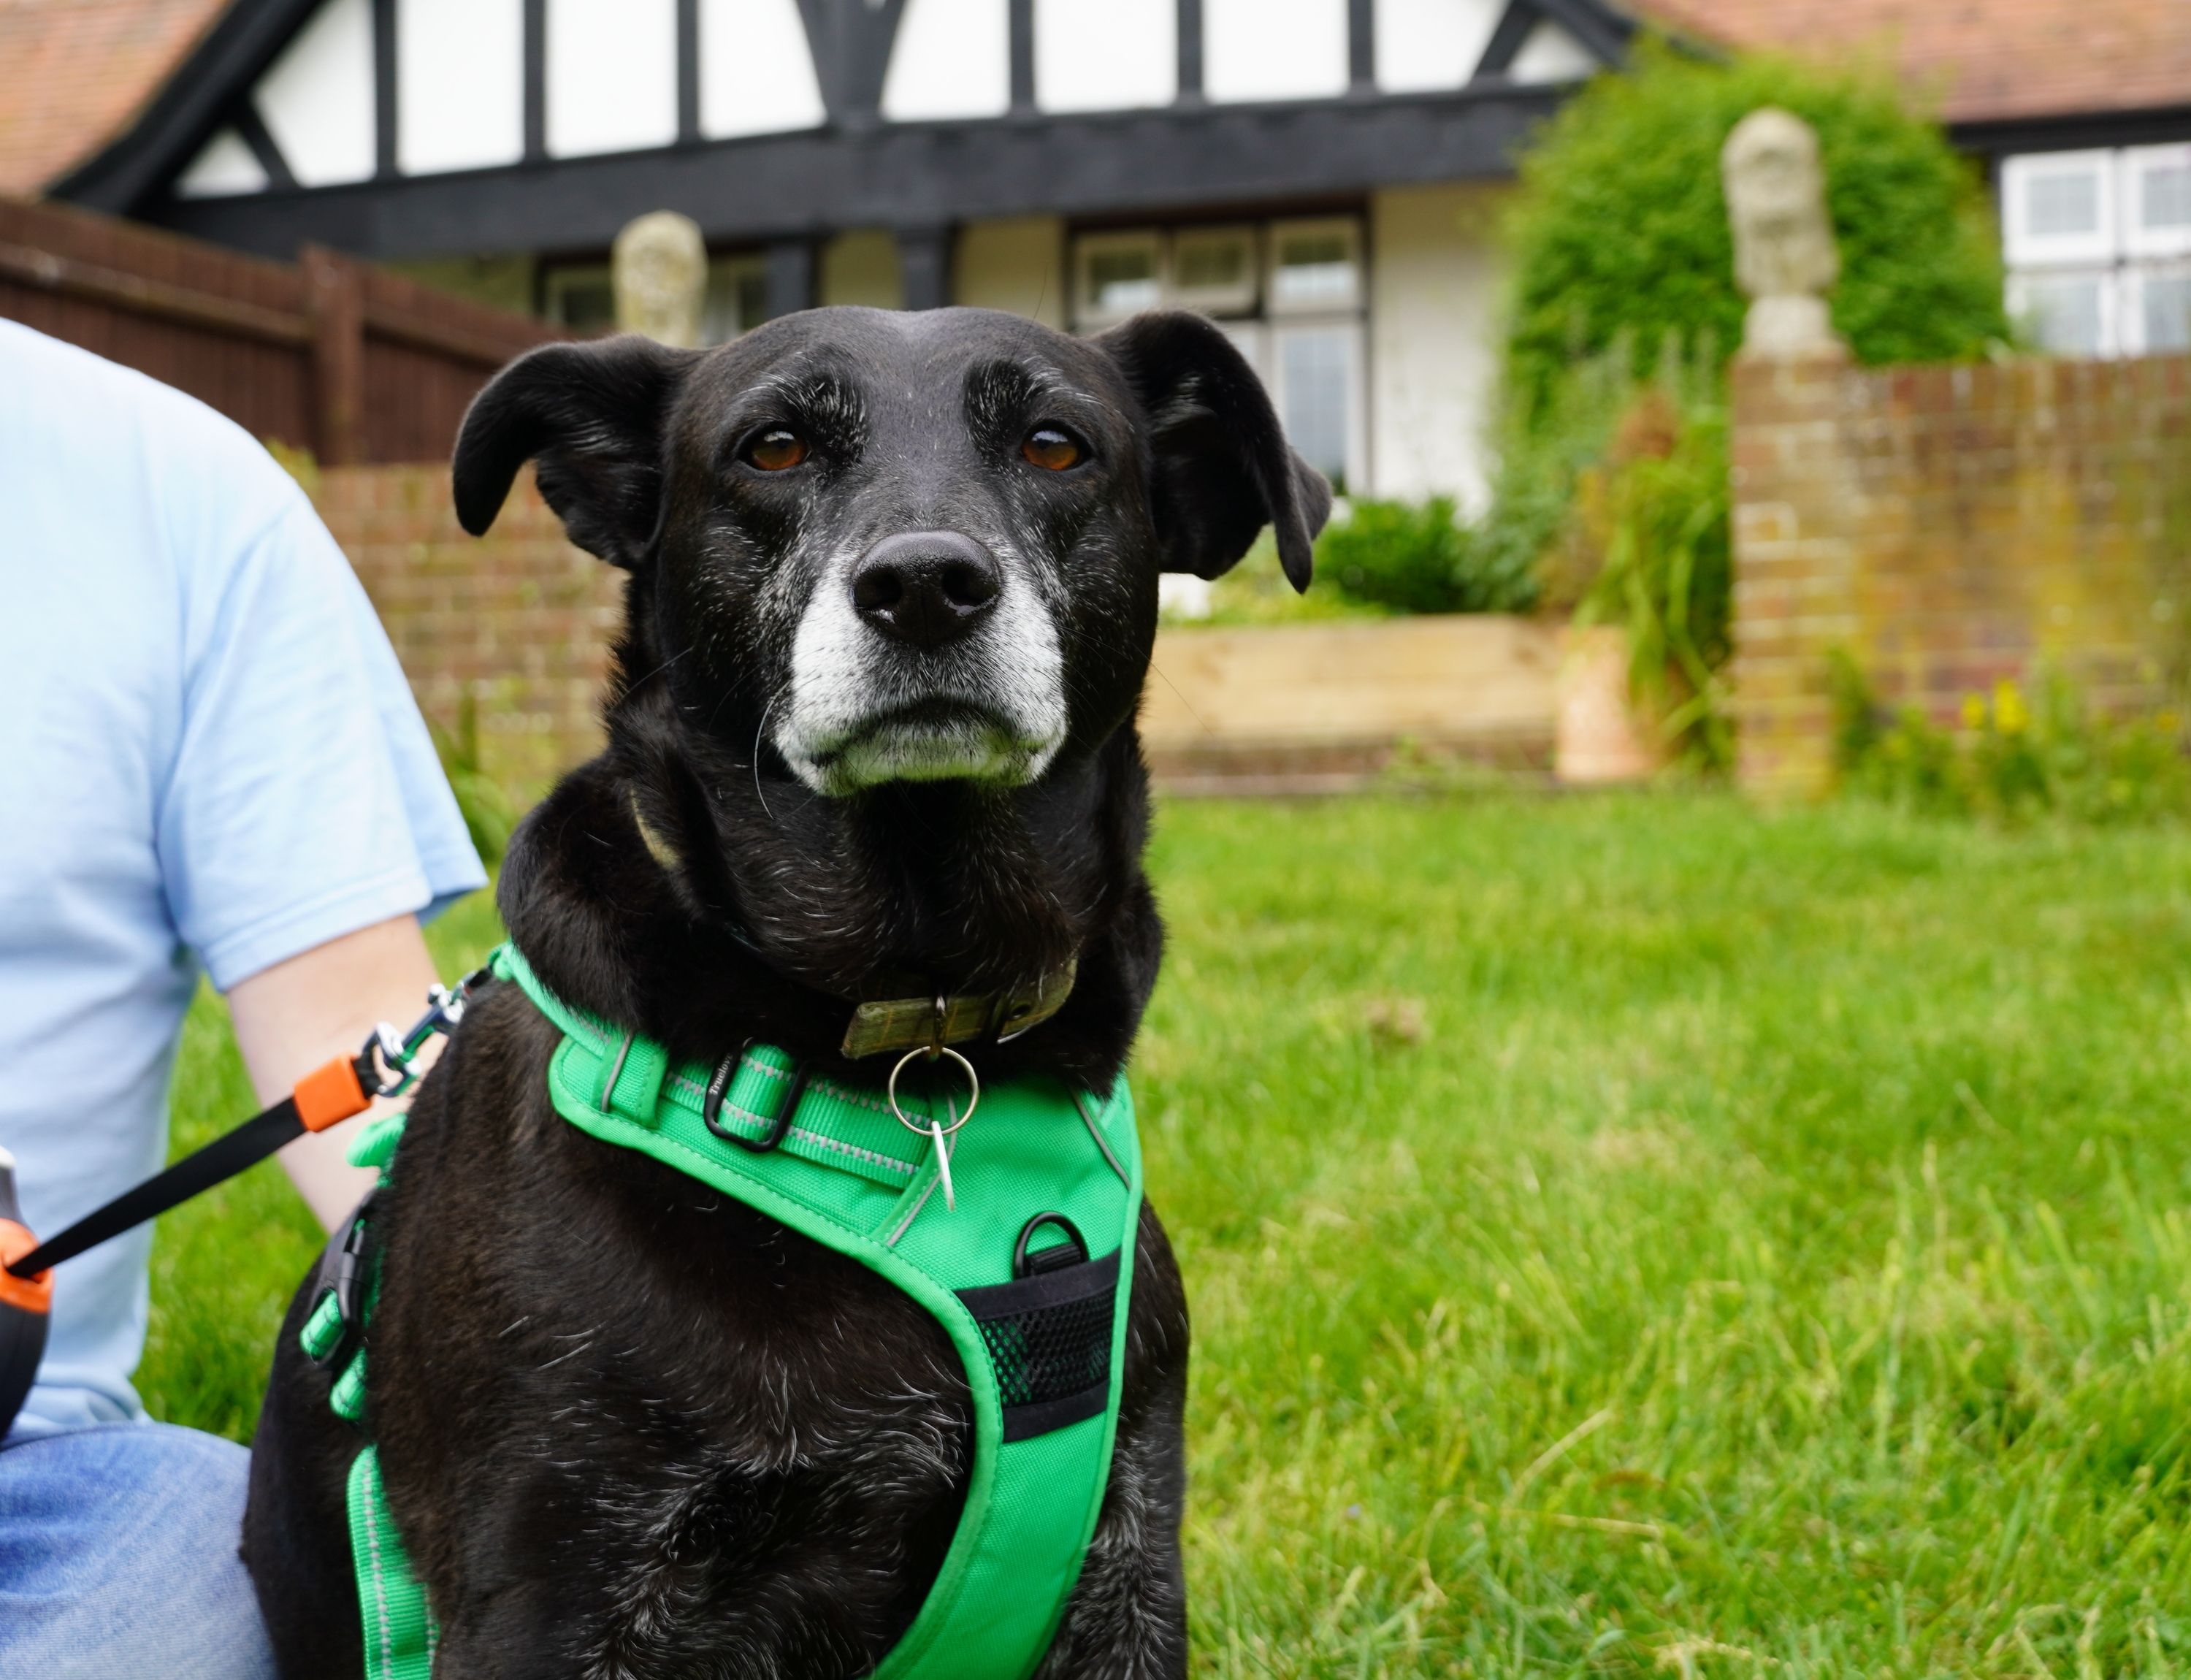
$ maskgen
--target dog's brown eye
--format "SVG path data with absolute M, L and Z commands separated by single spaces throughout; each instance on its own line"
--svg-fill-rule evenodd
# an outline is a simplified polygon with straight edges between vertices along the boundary
M 748 445 L 743 456 L 749 464 L 765 472 L 779 472 L 799 465 L 806 457 L 808 451 L 805 441 L 788 429 L 777 428 L 764 432 Z
M 1049 470 L 1061 471 L 1078 464 L 1083 458 L 1082 447 L 1068 433 L 1054 427 L 1037 427 L 1022 443 L 1021 453 L 1030 464 Z

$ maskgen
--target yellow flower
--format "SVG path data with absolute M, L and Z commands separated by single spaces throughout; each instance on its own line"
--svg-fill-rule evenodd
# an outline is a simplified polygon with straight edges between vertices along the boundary
M 1977 730 L 1983 727 L 1986 721 L 1987 711 L 1985 702 L 1982 696 L 1975 692 L 1966 695 L 1961 709 L 1963 723 L 1967 729 Z
M 2012 681 L 2004 680 L 1995 686 L 1993 708 L 1995 725 L 1999 732 L 2006 736 L 2020 734 L 2028 726 L 2029 720 L 2028 709 L 2017 686 Z

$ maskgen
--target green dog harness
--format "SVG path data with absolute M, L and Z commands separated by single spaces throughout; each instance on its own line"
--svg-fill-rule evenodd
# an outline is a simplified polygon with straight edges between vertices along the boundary
M 599 1140 L 646 1153 L 882 1273 L 939 1320 L 964 1363 L 973 1403 L 975 1444 L 965 1510 L 935 1582 L 908 1632 L 875 1670 L 876 1680 L 1024 1680 L 1048 1649 L 1082 1564 L 1106 1486 L 1118 1415 L 1142 1177 L 1134 1109 L 1124 1079 L 1101 1100 L 1039 1079 L 982 1091 L 970 1111 L 944 1097 L 889 1096 L 805 1076 L 786 1053 L 756 1043 L 718 1066 L 671 1066 L 662 1045 L 572 1009 L 547 990 L 513 946 L 490 960 L 493 974 L 515 982 L 564 1035 L 549 1063 L 549 1095 L 559 1114 Z M 426 1680 L 436 1632 L 384 1498 L 375 1446 L 367 1444 L 352 1465 L 348 1506 L 365 1639 L 367 1680 Z M 364 1356 L 355 1348 L 378 1281 L 369 1260 L 370 1204 L 329 1245 L 316 1305 L 302 1334 L 306 1353 L 337 1371 L 330 1404 L 353 1421 L 364 1421 Z M 401 1115 L 369 1127 L 351 1158 L 387 1173 L 400 1139 Z

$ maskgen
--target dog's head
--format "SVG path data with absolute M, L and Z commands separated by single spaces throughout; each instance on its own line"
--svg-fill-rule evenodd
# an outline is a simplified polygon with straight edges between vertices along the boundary
M 537 457 L 540 489 L 578 544 L 635 574 L 630 651 L 655 663 L 688 723 L 744 753 L 764 743 L 809 788 L 840 796 L 889 782 L 965 779 L 1010 787 L 1039 780 L 1062 753 L 1094 749 L 1132 715 L 1154 637 L 1158 572 L 1223 573 L 1270 523 L 1288 578 L 1304 589 L 1330 495 L 1322 478 L 1291 453 L 1256 376 L 1217 327 L 1189 314 L 1149 315 L 1084 341 L 1010 315 L 962 308 L 917 314 L 834 308 L 779 318 L 711 352 L 674 350 L 633 337 L 535 350 L 503 372 L 474 401 L 455 449 L 454 491 L 460 521 L 476 535 L 491 525 L 521 463 Z

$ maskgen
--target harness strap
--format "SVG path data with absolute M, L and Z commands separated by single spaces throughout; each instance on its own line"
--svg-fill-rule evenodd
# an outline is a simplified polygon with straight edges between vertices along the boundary
M 1025 1680 L 1046 1652 L 1084 1560 L 1106 1485 L 1118 1415 L 1141 1192 L 1141 1164 L 1130 1096 L 1123 1079 L 1107 1097 L 1086 1097 L 1042 1079 L 1015 1082 L 983 1094 L 978 1116 L 950 1140 L 958 1206 L 946 1211 L 934 1136 L 913 1130 L 875 1095 L 803 1074 L 782 1051 L 753 1044 L 720 1067 L 672 1066 L 662 1045 L 575 1010 L 549 992 L 512 946 L 492 959 L 492 972 L 517 984 L 564 1036 L 549 1062 L 549 1096 L 562 1118 L 600 1140 L 649 1155 L 880 1273 L 934 1316 L 960 1355 L 974 1404 L 974 1437 L 966 1502 L 938 1575 L 907 1634 L 878 1666 L 873 1680 Z M 367 1680 L 427 1680 L 436 1637 L 432 1616 L 389 1516 L 375 1449 L 367 1444 L 351 1469 L 348 1501 L 367 1649 Z M 344 1361 L 330 1399 L 344 1415 L 364 1419 L 366 1360 L 350 1323 L 369 1313 L 375 1290 L 344 1259 L 371 1255 L 370 1242 L 346 1235 L 330 1244 L 325 1286 L 303 1333 L 308 1351 Z M 388 1169 L 401 1122 L 380 1122 L 359 1142 L 352 1159 Z M 899 1097 L 908 1117 L 956 1121 L 953 1091 Z M 1044 1231 L 1067 1242 L 1030 1250 Z

